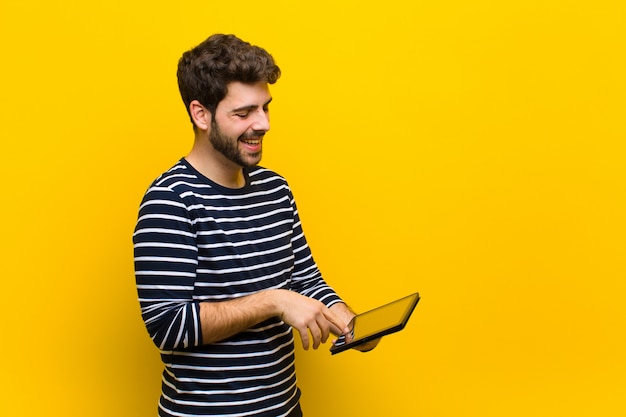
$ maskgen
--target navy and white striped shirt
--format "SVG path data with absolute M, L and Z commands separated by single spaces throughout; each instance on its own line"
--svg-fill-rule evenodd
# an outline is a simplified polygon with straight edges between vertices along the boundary
M 314 298 L 329 306 L 341 300 L 322 278 L 305 239 L 292 193 L 285 179 L 270 170 L 259 167 L 244 171 L 247 185 L 240 189 L 229 189 L 216 184 L 195 170 L 184 158 L 156 180 L 148 190 L 142 202 L 133 239 L 134 245 L 136 281 L 142 315 L 151 338 L 160 350 L 165 365 L 159 409 L 159 416 L 241 416 L 274 417 L 287 415 L 298 403 L 300 393 L 296 383 L 292 328 L 277 318 L 267 320 L 229 339 L 208 345 L 203 345 L 198 303 L 225 301 L 268 289 L 289 289 Z

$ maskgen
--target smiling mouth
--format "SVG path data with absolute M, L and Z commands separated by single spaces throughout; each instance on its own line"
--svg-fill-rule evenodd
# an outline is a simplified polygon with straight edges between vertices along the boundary
M 249 145 L 258 145 L 262 143 L 262 138 L 258 138 L 256 139 L 241 139 L 241 141 Z
M 251 132 L 243 135 L 238 139 L 242 142 L 247 145 L 252 146 L 259 146 L 261 145 L 265 135 L 260 132 Z

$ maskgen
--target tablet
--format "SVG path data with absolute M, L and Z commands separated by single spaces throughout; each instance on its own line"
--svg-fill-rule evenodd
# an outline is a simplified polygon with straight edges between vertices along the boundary
M 403 329 L 408 321 L 420 298 L 419 293 L 415 293 L 366 312 L 356 315 L 351 321 L 348 326 L 351 330 L 352 338 L 351 342 L 346 342 L 345 335 L 341 335 L 333 345 L 330 350 L 332 355 L 355 347 L 389 334 L 397 332 Z

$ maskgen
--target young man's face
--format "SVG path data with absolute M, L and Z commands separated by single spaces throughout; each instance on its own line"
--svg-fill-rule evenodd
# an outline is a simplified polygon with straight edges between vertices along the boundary
M 209 134 L 209 140 L 214 148 L 228 159 L 238 165 L 244 167 L 253 167 L 260 162 L 262 154 L 262 143 L 265 133 L 270 129 L 269 120 L 269 111 L 268 106 L 272 99 L 267 82 L 260 82 L 252 84 L 246 84 L 238 82 L 233 82 L 228 85 L 228 92 L 226 96 L 217 106 Z

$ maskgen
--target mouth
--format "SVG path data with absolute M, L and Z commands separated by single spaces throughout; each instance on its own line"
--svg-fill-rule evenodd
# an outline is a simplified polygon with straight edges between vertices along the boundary
M 262 137 L 260 138 L 242 138 L 241 141 L 246 144 L 252 146 L 256 146 L 261 144 L 262 142 Z
M 254 153 L 260 153 L 262 148 L 263 136 L 254 136 L 252 137 L 243 137 L 238 140 L 242 143 L 247 152 Z

